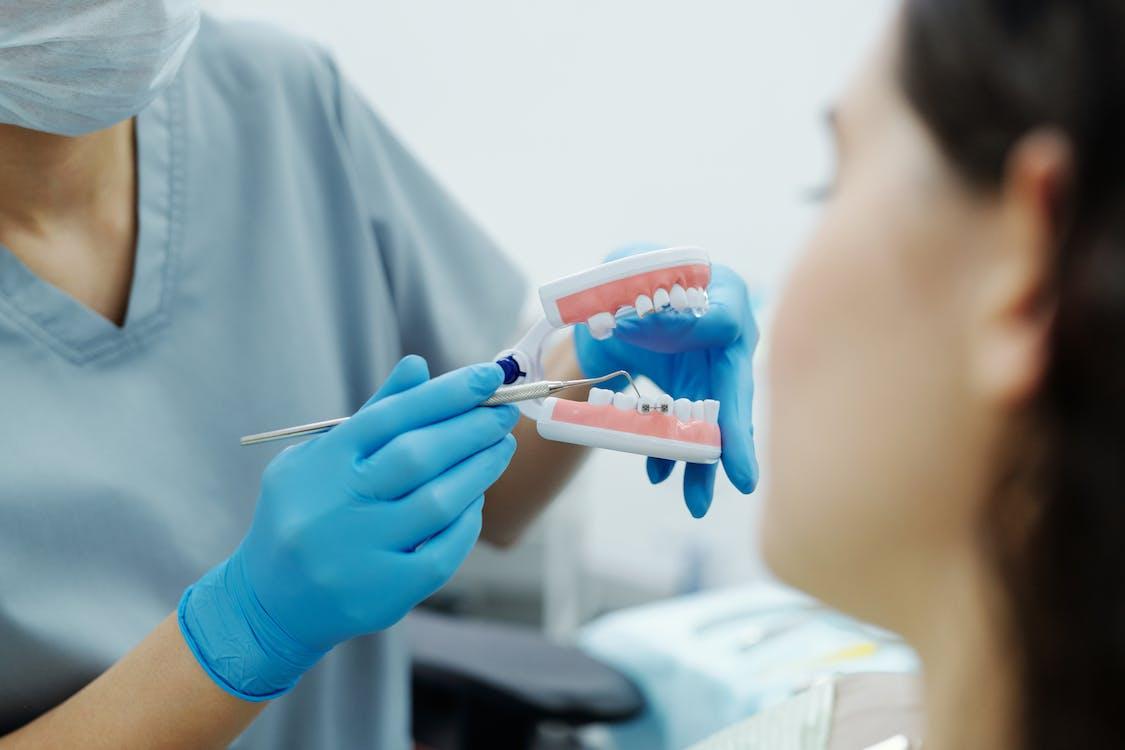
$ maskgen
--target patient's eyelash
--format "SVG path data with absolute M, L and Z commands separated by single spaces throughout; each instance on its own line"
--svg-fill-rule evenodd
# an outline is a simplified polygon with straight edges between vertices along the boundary
M 835 186 L 834 181 L 814 186 L 805 189 L 802 193 L 802 198 L 803 202 L 819 204 L 824 203 L 831 199 L 835 191 Z
M 837 110 L 833 108 L 825 113 L 824 121 L 831 138 L 831 148 L 832 158 L 834 162 L 833 175 L 827 182 L 807 188 L 803 195 L 804 202 L 821 204 L 826 202 L 832 198 L 835 192 L 837 179 L 835 172 L 838 168 L 840 147 L 839 142 L 839 119 Z

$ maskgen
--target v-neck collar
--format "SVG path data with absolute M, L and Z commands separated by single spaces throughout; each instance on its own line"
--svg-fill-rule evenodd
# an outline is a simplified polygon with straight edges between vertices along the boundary
M 178 79 L 135 119 L 138 184 L 138 231 L 132 280 L 125 323 L 119 327 L 63 291 L 38 277 L 8 249 L 0 244 L 0 316 L 6 316 L 31 335 L 71 362 L 80 365 L 109 358 L 143 345 L 167 320 L 174 263 L 180 237 L 184 171 L 183 108 L 182 77 Z

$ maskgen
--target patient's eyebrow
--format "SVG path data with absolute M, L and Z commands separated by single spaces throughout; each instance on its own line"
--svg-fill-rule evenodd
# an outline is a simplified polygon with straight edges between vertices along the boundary
M 825 121 L 831 133 L 833 146 L 835 151 L 838 166 L 843 163 L 846 155 L 846 132 L 845 119 L 841 108 L 837 103 L 825 111 Z

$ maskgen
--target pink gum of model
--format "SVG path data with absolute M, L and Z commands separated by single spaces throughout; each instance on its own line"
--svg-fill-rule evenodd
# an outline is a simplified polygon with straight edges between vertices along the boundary
M 711 272 L 709 264 L 689 264 L 680 266 L 650 271 L 599 285 L 558 299 L 556 303 L 561 320 L 566 325 L 583 323 L 593 316 L 603 312 L 615 313 L 620 307 L 633 306 L 639 295 L 651 296 L 656 289 L 661 288 L 670 291 L 673 285 L 678 284 L 685 289 L 693 287 L 705 290 L 710 283 Z
M 633 410 L 620 409 L 612 405 L 594 405 L 586 402 L 563 400 L 559 399 L 555 405 L 551 415 L 553 421 L 614 430 L 653 437 L 721 447 L 721 434 L 718 426 L 702 420 L 696 420 L 686 423 L 682 422 L 673 415 L 659 414 L 641 414 Z

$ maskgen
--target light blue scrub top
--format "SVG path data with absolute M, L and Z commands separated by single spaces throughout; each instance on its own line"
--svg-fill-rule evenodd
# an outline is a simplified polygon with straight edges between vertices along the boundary
M 312 46 L 260 27 L 207 20 L 180 77 L 138 120 L 140 237 L 127 321 L 121 330 L 33 275 L 7 249 L 0 247 L 0 735 L 61 702 L 115 662 L 174 610 L 184 588 L 232 551 L 248 529 L 262 471 L 278 447 L 239 448 L 239 435 L 347 414 L 359 407 L 404 352 L 424 355 L 434 373 L 486 358 L 512 343 L 525 285 L 516 271 L 339 76 L 330 58 Z M 394 630 L 343 644 L 306 675 L 293 692 L 270 705 L 235 748 L 408 748 L 409 739 L 408 653 Z

